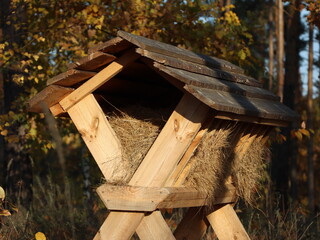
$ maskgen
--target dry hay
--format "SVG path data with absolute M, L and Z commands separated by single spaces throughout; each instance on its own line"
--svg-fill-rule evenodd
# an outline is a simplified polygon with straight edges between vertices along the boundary
M 242 159 L 234 152 L 235 134 L 238 130 L 243 131 L 244 125 L 233 122 L 223 121 L 223 123 L 216 127 L 211 127 L 202 140 L 188 164 L 190 171 L 184 185 L 196 187 L 200 191 L 206 192 L 210 198 L 208 202 L 209 203 L 214 201 L 214 197 L 220 194 L 226 190 L 225 183 L 230 175 L 237 190 L 237 194 L 250 204 L 253 202 L 254 192 L 256 192 L 258 183 L 264 171 L 263 157 L 265 154 L 265 148 L 258 142 L 254 142 Z M 110 179 L 108 179 L 108 183 L 124 185 L 128 183 L 160 132 L 163 126 L 171 113 L 170 109 L 156 110 L 139 106 L 135 106 L 107 114 L 108 119 L 118 138 L 122 146 L 122 162 L 117 166 L 116 175 Z
M 132 106 L 117 112 L 108 113 L 107 117 L 111 126 L 115 132 L 121 144 L 122 149 L 122 162 L 117 166 L 116 175 L 108 179 L 108 183 L 115 184 L 120 184 L 122 185 L 128 183 L 155 140 L 164 124 L 168 115 L 168 109 L 156 110 L 140 106 Z
M 261 184 L 261 180 L 267 175 L 266 168 L 266 164 L 264 160 L 267 156 L 268 150 L 260 141 L 254 141 L 246 153 L 243 158 L 236 157 L 232 166 L 232 174 L 235 185 L 237 190 L 237 194 L 245 200 L 249 204 L 253 204 L 255 200 L 255 195 L 254 193 L 258 192 L 259 184 Z
M 225 186 L 226 177 L 230 176 L 230 166 L 228 160 L 230 145 L 232 134 L 234 128 L 234 124 L 229 124 L 231 125 L 226 125 L 219 128 L 210 129 L 206 135 L 203 138 L 193 156 L 188 163 L 191 167 L 188 177 L 186 179 L 185 185 L 195 187 L 200 191 L 206 192 L 211 199 L 207 202 L 212 202 L 217 194 L 225 190 L 224 186 Z
M 208 205 L 214 201 L 214 197 L 220 194 L 226 190 L 225 183 L 231 175 L 233 184 L 236 186 L 238 196 L 244 199 L 249 204 L 253 204 L 254 194 L 257 190 L 258 183 L 265 170 L 265 165 L 263 160 L 266 152 L 265 147 L 258 141 L 255 140 L 245 155 L 241 158 L 234 151 L 235 146 L 232 143 L 236 136 L 235 135 L 239 127 L 243 129 L 243 125 L 229 123 L 229 124 L 222 126 L 218 129 L 214 128 L 209 130 L 202 140 L 190 161 L 191 169 L 189 175 L 186 179 L 185 185 L 195 187 L 200 191 L 204 191 L 209 195 Z

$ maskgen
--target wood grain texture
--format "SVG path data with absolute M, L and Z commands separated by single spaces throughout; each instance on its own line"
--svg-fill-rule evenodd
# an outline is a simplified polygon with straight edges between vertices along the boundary
M 250 238 L 246 232 L 236 213 L 233 208 L 230 204 L 226 204 L 213 212 L 207 218 L 214 230 L 219 240 L 249 240 Z
M 90 54 L 98 51 L 112 54 L 121 52 L 128 49 L 133 46 L 133 44 L 119 37 L 116 37 L 106 42 L 98 44 L 90 48 L 89 47 L 88 53 Z
M 209 108 L 189 94 L 186 94 L 182 99 L 172 114 L 156 140 L 132 178 L 129 183 L 130 185 L 145 186 L 151 186 L 161 187 L 175 168 L 177 164 L 191 143 L 193 139 L 207 118 L 209 112 Z M 139 225 L 144 215 L 143 213 L 137 213 L 136 218 L 132 217 L 124 222 L 123 215 L 126 213 L 115 212 L 111 212 L 108 217 L 105 223 L 107 222 L 123 226 L 132 224 L 135 225 Z M 101 240 L 110 239 L 129 239 L 122 236 L 122 232 L 117 229 L 110 229 L 106 223 L 100 229 L 99 235 Z M 132 236 L 134 230 L 129 235 L 127 236 Z M 128 231 L 132 231 L 131 227 Z
M 85 71 L 73 69 L 71 69 L 66 72 L 60 74 L 54 77 L 47 80 L 47 85 L 51 85 L 53 84 L 61 86 L 69 87 L 74 85 L 78 83 L 88 79 L 92 77 L 97 73 L 95 72 Z
M 135 60 L 140 56 L 132 50 L 127 52 L 123 54 L 120 58 L 113 62 L 87 81 L 74 91 L 68 96 L 60 101 L 60 104 L 65 111 L 68 111 L 68 109 L 88 95 L 101 86 L 120 72 L 121 72 L 124 67 Z
M 279 101 L 279 97 L 268 91 L 264 89 L 259 87 L 249 86 L 244 84 L 239 80 L 240 83 L 237 83 L 238 80 L 232 79 L 234 80 L 220 80 L 225 78 L 221 76 L 216 77 L 212 77 L 203 75 L 196 73 L 191 72 L 162 65 L 162 64 L 155 63 L 154 66 L 160 70 L 185 83 L 186 84 L 198 87 L 227 92 L 233 93 L 238 95 L 257 98 L 266 99 L 273 101 Z
M 200 64 L 206 65 L 212 67 L 219 69 L 228 69 L 228 71 L 233 72 L 244 73 L 243 69 L 231 63 L 224 60 L 213 57 L 200 54 L 194 52 L 157 41 L 153 40 L 143 37 L 135 35 L 122 31 L 118 31 L 117 35 L 122 38 L 130 42 L 143 49 L 169 56 Z
M 207 205 L 208 194 L 204 192 L 199 192 L 196 188 L 188 187 L 151 187 L 129 186 L 119 186 L 104 184 L 97 189 L 98 194 L 106 206 L 109 210 L 132 211 L 145 211 L 143 212 L 154 211 L 163 208 L 172 208 L 191 207 Z M 229 185 L 227 187 L 228 190 L 219 196 L 216 196 L 214 204 L 229 203 L 234 201 L 236 198 L 235 186 Z
M 216 69 L 212 67 L 208 67 L 208 66 L 190 62 L 180 59 L 149 51 L 138 48 L 137 52 L 143 56 L 149 59 L 156 61 L 159 64 L 154 65 L 158 67 L 163 66 L 163 65 L 199 74 L 220 79 L 231 81 L 257 87 L 262 87 L 261 83 L 253 78 L 240 74 L 236 73 L 228 72 L 229 69 Z
M 138 227 L 137 229 L 137 233 L 140 239 L 143 240 L 175 240 L 175 237 L 174 237 L 172 232 L 168 226 L 166 222 L 159 211 L 155 211 L 154 213 L 148 214 L 143 218 L 141 223 Z
M 299 117 L 297 114 L 287 107 L 279 102 L 243 96 L 232 93 L 203 88 L 202 88 L 189 85 L 184 88 L 191 93 L 200 100 L 212 108 L 219 111 L 233 113 L 240 115 L 252 116 L 255 117 L 285 121 L 296 121 Z
M 38 113 L 42 112 L 41 102 L 44 102 L 49 108 L 56 104 L 66 96 L 68 96 L 75 89 L 63 87 L 55 85 L 50 85 L 45 88 L 32 98 L 29 100 L 28 105 L 28 111 L 33 112 L 38 112 Z
M 94 71 L 99 68 L 111 62 L 116 59 L 116 57 L 112 55 L 100 52 L 90 53 L 89 55 L 79 59 L 68 65 L 68 69 L 75 69 L 89 71 Z
M 94 158 L 103 174 L 106 179 L 116 178 L 117 176 L 122 156 L 121 151 L 121 145 L 115 133 L 111 127 L 98 103 L 92 94 L 90 94 L 69 109 L 68 113 L 87 146 Z

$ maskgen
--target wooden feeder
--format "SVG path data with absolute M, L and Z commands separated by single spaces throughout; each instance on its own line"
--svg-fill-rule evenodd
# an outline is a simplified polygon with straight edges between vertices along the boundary
M 217 192 L 210 196 L 198 186 L 185 184 L 193 165 L 201 160 L 192 160 L 201 142 L 206 142 L 209 131 L 218 133 L 222 129 L 232 125 L 232 136 L 227 139 L 228 150 L 221 155 L 227 159 L 242 159 L 255 143 L 264 144 L 271 129 L 276 126 L 286 126 L 298 117 L 295 113 L 279 102 L 279 98 L 272 93 L 263 89 L 260 83 L 254 79 L 244 75 L 242 69 L 226 61 L 196 53 L 125 32 L 119 30 L 118 37 L 89 49 L 89 55 L 70 64 L 67 71 L 47 81 L 47 87 L 30 100 L 30 111 L 41 112 L 43 101 L 48 106 L 54 116 L 63 115 L 70 116 L 99 167 L 107 182 L 96 190 L 106 206 L 111 211 L 93 240 L 128 239 L 136 232 L 140 239 L 201 239 L 210 223 L 219 239 L 250 239 L 233 208 L 238 196 L 237 189 L 244 186 L 235 183 L 235 179 L 229 171 L 233 161 L 225 163 L 225 170 L 217 180 L 224 190 Z M 110 114 L 115 111 L 132 116 L 136 119 L 149 119 L 143 116 L 145 107 L 160 112 L 157 118 L 153 118 L 150 122 L 157 120 L 166 124 L 158 124 L 158 133 L 144 149 L 145 153 L 135 154 L 142 160 L 133 164 L 121 140 L 121 129 L 115 130 L 112 124 Z M 159 210 L 167 208 L 190 208 L 173 234 Z M 144 136 L 136 143 L 138 147 Z M 212 154 L 219 160 L 219 155 Z M 216 145 L 209 143 L 212 148 Z M 200 150 L 205 153 L 206 148 Z

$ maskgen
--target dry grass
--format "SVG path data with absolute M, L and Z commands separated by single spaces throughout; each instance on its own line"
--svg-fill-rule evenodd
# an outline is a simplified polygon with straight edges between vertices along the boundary
M 266 164 L 264 160 L 267 155 L 268 149 L 259 141 L 254 141 L 242 159 L 236 156 L 232 165 L 232 174 L 235 185 L 237 190 L 237 194 L 244 199 L 246 203 L 253 205 L 256 198 L 255 197 L 255 193 L 258 191 L 259 185 L 261 182 L 261 178 L 263 178 L 267 175 L 266 168 Z
M 165 122 L 165 120 L 168 115 L 168 109 L 156 110 L 139 106 L 135 106 L 126 109 L 118 113 L 114 112 L 108 115 L 108 119 L 118 138 L 121 144 L 123 158 L 121 163 L 118 167 L 117 176 L 108 180 L 109 183 L 116 184 L 127 184 L 131 178 L 152 145 L 159 133 Z
M 204 137 L 196 150 L 194 156 L 190 160 L 189 165 L 191 165 L 191 169 L 189 174 L 186 180 L 185 185 L 195 187 L 200 191 L 206 192 L 210 197 L 212 201 L 209 200 L 210 203 L 214 200 L 214 196 L 220 192 L 224 190 L 224 183 L 226 179 L 230 174 L 230 166 L 228 160 L 230 145 L 230 139 L 235 124 L 230 124 L 217 129 L 217 128 L 211 129 Z
M 243 128 L 243 125 L 232 122 L 224 122 L 217 127 L 212 126 L 202 140 L 190 161 L 188 164 L 191 170 L 184 185 L 196 187 L 201 191 L 207 192 L 210 197 L 209 203 L 213 201 L 215 196 L 226 190 L 225 185 L 226 180 L 231 176 L 236 187 L 238 195 L 248 203 L 252 204 L 260 177 L 264 175 L 264 170 L 263 158 L 265 154 L 265 148 L 258 142 L 254 142 L 242 159 L 234 151 L 233 141 L 236 136 L 235 132 L 238 132 L 239 128 Z M 170 112 L 168 109 L 156 110 L 139 106 L 132 106 L 128 108 L 112 112 L 107 114 L 110 123 L 121 143 L 123 159 L 117 170 L 117 175 L 107 181 L 113 184 L 123 185 L 128 183 L 160 132 Z

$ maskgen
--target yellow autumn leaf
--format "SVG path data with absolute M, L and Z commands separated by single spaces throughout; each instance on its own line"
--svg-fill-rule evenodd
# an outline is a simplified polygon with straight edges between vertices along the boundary
M 44 68 L 40 65 L 38 65 L 37 68 L 38 70 L 42 70 Z
M 38 240 L 46 240 L 46 238 L 45 234 L 41 232 L 37 232 L 35 235 L 35 239 Z
M 0 200 L 4 200 L 5 198 L 5 193 L 4 189 L 0 186 Z
M 0 133 L 2 136 L 7 136 L 8 132 L 8 130 L 4 129 L 6 130 L 2 130 Z

